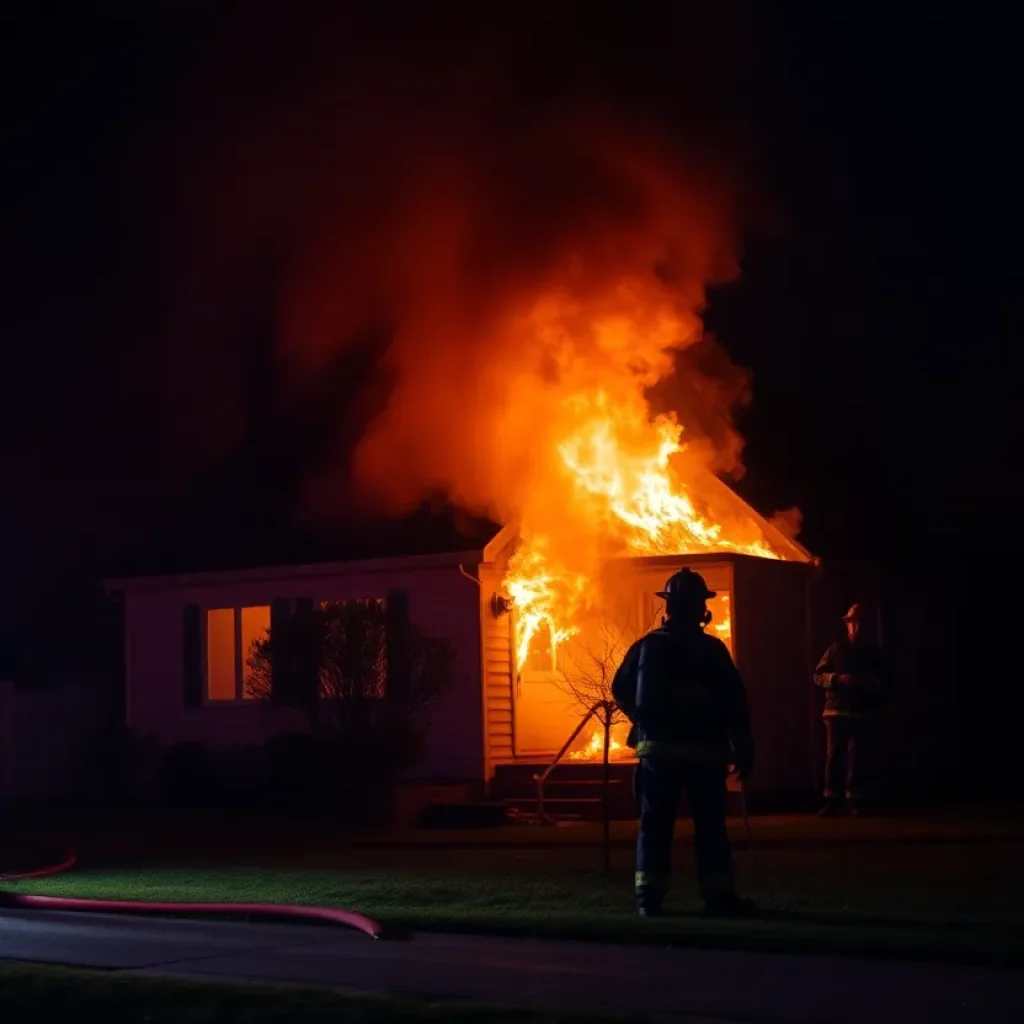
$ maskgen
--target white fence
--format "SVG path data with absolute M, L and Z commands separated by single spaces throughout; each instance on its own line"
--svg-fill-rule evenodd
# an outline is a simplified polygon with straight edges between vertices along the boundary
M 35 689 L 19 689 L 11 682 L 0 681 L 0 803 L 58 800 L 93 793 L 101 785 L 107 718 L 104 696 L 91 686 L 69 686 Z

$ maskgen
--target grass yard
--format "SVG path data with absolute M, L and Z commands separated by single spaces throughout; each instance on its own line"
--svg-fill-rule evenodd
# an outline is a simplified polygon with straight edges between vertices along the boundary
M 807 952 L 829 952 L 992 963 L 1024 963 L 1024 843 L 826 847 L 804 846 L 756 851 L 751 880 L 746 851 L 736 851 L 741 888 L 755 896 L 765 913 L 745 922 L 708 921 L 700 918 L 690 859 L 681 849 L 671 915 L 654 922 L 635 918 L 631 900 L 632 868 L 630 850 L 615 850 L 611 875 L 601 875 L 599 851 L 567 848 L 444 850 L 313 850 L 292 835 L 293 850 L 237 852 L 230 864 L 209 849 L 160 854 L 158 849 L 119 858 L 111 849 L 84 851 L 79 868 L 53 879 L 5 884 L 9 890 L 97 898 L 318 904 L 359 910 L 398 930 L 468 931 L 607 941 L 633 941 Z
M 216 1021 L 244 1021 L 250 1024 L 285 1021 L 296 1024 L 343 1021 L 385 1023 L 401 1021 L 448 1021 L 460 1024 L 479 1021 L 532 1024 L 588 1024 L 592 1022 L 652 1019 L 595 1014 L 532 1010 L 449 1001 L 434 1001 L 339 993 L 320 989 L 250 983 L 197 982 L 50 967 L 0 964 L 0 1019 L 14 1021 L 39 1018 L 103 1020 L 106 1024 L 138 1024 L 209 1024 Z

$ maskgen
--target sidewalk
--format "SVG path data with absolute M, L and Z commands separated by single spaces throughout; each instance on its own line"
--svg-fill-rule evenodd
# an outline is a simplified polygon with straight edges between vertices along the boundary
M 750 825 L 754 845 L 762 848 L 820 844 L 875 844 L 1024 842 L 1024 816 L 969 813 L 820 818 L 814 815 L 751 816 Z M 448 829 L 364 832 L 352 837 L 351 844 L 354 848 L 399 847 L 500 847 L 591 846 L 603 843 L 603 828 L 600 822 L 577 822 L 548 826 L 517 824 L 488 829 Z M 637 821 L 613 821 L 609 827 L 612 845 L 626 847 L 636 843 Z M 748 844 L 743 818 L 730 818 L 729 831 L 734 843 L 741 848 Z M 685 844 L 692 840 L 692 823 L 685 817 L 677 824 L 676 841 Z
M 1024 1019 L 1024 976 L 1015 971 L 942 965 L 896 964 L 835 957 L 618 946 L 458 936 L 415 935 L 407 942 L 374 941 L 340 929 L 123 917 L 94 914 L 0 912 L 0 958 L 207 980 L 254 980 L 291 983 L 428 998 L 458 998 L 547 1008 L 606 1009 L 637 1017 L 660 1014 L 744 1021 L 853 1024 L 918 1020 L 933 1022 L 1015 1022 Z

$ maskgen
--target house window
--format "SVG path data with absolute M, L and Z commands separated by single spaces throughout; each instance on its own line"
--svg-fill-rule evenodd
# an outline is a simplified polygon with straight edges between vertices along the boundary
M 706 628 L 706 632 L 721 639 L 733 655 L 732 627 L 729 591 L 719 591 L 716 597 L 707 601 L 707 608 L 712 614 L 712 621 Z M 645 632 L 657 628 L 661 623 L 665 613 L 664 600 L 651 593 L 644 593 L 642 614 L 646 622 Z
M 564 644 L 558 644 L 552 653 L 550 630 L 546 623 L 542 623 L 532 638 L 525 662 L 523 666 L 523 673 L 533 675 L 548 675 L 561 672 L 563 668 L 562 661 L 562 655 Z
M 254 698 L 258 695 L 252 692 L 246 663 L 254 643 L 265 637 L 270 626 L 270 606 L 249 606 L 248 607 L 211 609 L 206 612 L 206 648 L 207 652 L 206 697 L 209 702 L 228 702 Z

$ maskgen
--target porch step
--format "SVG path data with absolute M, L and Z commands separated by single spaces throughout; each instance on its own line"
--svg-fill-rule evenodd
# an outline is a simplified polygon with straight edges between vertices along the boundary
M 584 805 L 601 804 L 603 799 L 599 797 L 570 796 L 552 797 L 545 794 L 544 799 L 545 806 L 550 805 L 564 805 L 569 804 L 573 805 L 580 804 Z M 506 798 L 500 802 L 508 806 L 514 806 L 524 801 L 524 798 Z M 535 804 L 536 800 L 528 801 Z
M 554 797 L 564 795 L 599 795 L 603 789 L 603 780 L 588 780 L 560 779 L 553 777 L 544 782 L 543 789 L 546 797 Z M 537 791 L 537 784 L 532 782 L 502 788 L 499 796 L 535 796 Z M 624 784 L 622 779 L 609 779 L 609 790 L 621 790 Z
M 568 825 L 582 823 L 585 819 L 578 814 L 549 810 L 545 812 L 545 820 L 542 824 Z M 541 824 L 538 820 L 535 811 L 519 811 L 511 807 L 508 812 L 510 821 L 532 825 Z
M 558 765 L 543 784 L 545 816 L 554 819 L 599 821 L 604 815 L 604 768 L 600 763 Z M 498 766 L 491 788 L 491 798 L 500 801 L 522 820 L 535 819 L 537 808 L 537 786 L 534 777 L 544 771 L 548 765 L 520 764 Z M 612 819 L 626 820 L 637 816 L 632 791 L 632 764 L 612 764 L 609 770 L 609 808 Z
M 533 782 L 534 776 L 543 774 L 550 766 L 550 762 L 519 762 L 500 764 L 495 767 L 494 783 L 500 785 Z M 549 774 L 549 780 L 599 780 L 603 778 L 603 765 L 599 762 L 561 762 Z M 635 762 L 614 762 L 609 765 L 609 774 L 610 778 L 631 779 L 635 768 Z
M 588 778 L 560 779 L 555 776 L 550 776 L 545 783 L 545 790 L 552 786 L 563 785 L 570 785 L 576 787 L 599 786 L 603 786 L 604 782 L 603 778 Z M 608 781 L 610 785 L 621 785 L 624 781 L 622 778 L 610 777 Z

